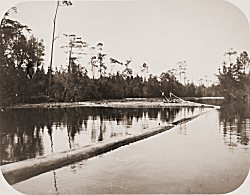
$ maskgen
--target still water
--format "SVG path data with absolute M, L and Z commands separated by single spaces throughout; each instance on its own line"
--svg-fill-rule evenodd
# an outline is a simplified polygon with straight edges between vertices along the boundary
M 0 117 L 1 121 L 0 126 L 0 155 L 1 165 L 36 157 L 67 150 L 92 143 L 108 140 L 123 136 L 131 136 L 148 130 L 149 128 L 170 123 L 183 117 L 187 117 L 195 115 L 209 109 L 207 108 L 155 108 L 145 109 L 141 108 L 137 109 L 92 108 L 81 108 L 53 108 L 13 109 L 0 112 Z
M 244 181 L 249 171 L 250 163 L 250 148 L 249 144 L 250 128 L 250 111 L 248 104 L 223 104 L 220 110 L 212 110 L 187 123 L 182 124 L 175 127 L 170 130 L 144 140 L 139 141 L 104 154 L 90 159 L 81 161 L 40 175 L 11 186 L 20 192 L 27 194 L 46 194 L 50 193 L 83 194 L 106 194 L 110 193 L 115 194 L 127 194 L 131 193 L 136 194 L 156 194 L 160 193 L 181 194 L 205 194 L 210 193 L 217 194 L 228 193 L 238 188 Z

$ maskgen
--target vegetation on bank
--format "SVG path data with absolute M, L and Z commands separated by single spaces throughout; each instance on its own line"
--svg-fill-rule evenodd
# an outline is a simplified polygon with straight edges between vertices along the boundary
M 236 63 L 224 64 L 218 75 L 219 84 L 205 85 L 205 82 L 201 82 L 198 86 L 191 82 L 186 82 L 185 77 L 187 66 L 186 61 L 177 63 L 179 69 L 168 70 L 159 76 L 148 74 L 148 65 L 144 62 L 141 67 L 141 74 L 133 75 L 133 71 L 129 66 L 131 58 L 124 63 L 114 58 L 110 58 L 111 70 L 108 70 L 105 61 L 106 55 L 102 51 L 103 43 L 98 43 L 96 47 L 91 47 L 86 43 L 74 35 L 65 35 L 69 40 L 69 44 L 63 47 L 69 55 L 69 59 L 67 68 L 58 70 L 44 69 L 44 63 L 45 47 L 42 41 L 30 34 L 31 29 L 17 21 L 8 18 L 9 11 L 7 12 L 1 22 L 0 51 L 0 74 L 1 80 L 0 101 L 0 105 L 10 105 L 22 103 L 37 103 L 51 101 L 65 101 L 63 102 L 109 99 L 153 97 L 161 97 L 161 91 L 163 91 L 167 97 L 170 92 L 180 97 L 226 96 L 227 97 L 233 97 L 236 99 L 244 99 L 249 93 L 249 73 L 245 73 L 249 62 L 248 54 L 244 52 L 237 58 Z M 89 54 L 89 61 L 93 75 L 98 71 L 98 77 L 90 77 L 86 68 L 76 61 L 84 48 Z M 122 72 L 112 73 L 112 70 L 115 65 L 124 65 L 124 69 Z M 181 77 L 183 74 L 184 84 L 177 79 L 177 74 Z M 73 53 L 73 48 L 78 49 L 77 55 Z M 52 73 L 50 78 L 50 71 Z
M 246 70 L 249 65 L 250 61 L 247 51 L 246 53 L 245 51 L 238 56 L 235 63 L 231 62 L 231 60 L 230 56 L 232 55 L 236 55 L 236 52 L 231 48 L 228 52 L 224 53 L 229 56 L 229 65 L 225 62 L 223 62 L 223 66 L 221 71 L 219 68 L 219 73 L 217 76 L 219 80 L 219 88 L 222 93 L 222 95 L 228 99 L 242 100 L 246 100 L 246 98 L 249 102 L 250 88 L 250 72 L 249 70 L 248 74 Z

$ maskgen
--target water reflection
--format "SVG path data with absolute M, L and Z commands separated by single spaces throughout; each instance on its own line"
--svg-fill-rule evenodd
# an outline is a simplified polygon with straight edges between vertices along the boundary
M 186 123 L 182 123 L 184 124 L 180 124 L 180 127 L 178 133 L 182 135 L 186 135 L 187 134 Z
M 223 104 L 221 107 L 219 118 L 220 122 L 220 130 L 223 135 L 223 139 L 225 144 L 228 146 L 231 151 L 237 146 L 245 148 L 247 147 L 249 143 L 250 129 L 250 121 L 249 123 L 250 115 L 250 108 L 248 104 L 246 104 L 238 102 L 228 104 L 228 103 Z
M 198 98 L 193 100 L 190 101 L 192 101 L 204 104 L 214 105 L 219 106 L 223 105 L 225 102 L 225 100 L 223 99 L 206 99 Z
M 26 159 L 66 150 L 94 142 L 104 141 L 110 139 L 120 136 L 128 136 L 137 134 L 147 130 L 148 128 L 166 124 L 187 115 L 191 116 L 204 110 L 198 108 L 123 108 L 119 109 L 109 108 L 56 108 L 52 109 L 46 108 L 34 108 L 32 109 L 11 109 L 0 113 L 1 123 L 0 129 L 1 133 L 0 136 L 1 152 L 0 150 L 1 165 Z
M 224 143 L 228 146 L 229 150 L 232 151 L 237 147 L 241 147 L 245 149 L 247 149 L 249 144 L 250 130 L 250 105 L 246 102 L 229 102 L 225 100 L 219 99 L 198 99 L 200 100 L 195 100 L 196 102 L 208 104 L 213 105 L 219 105 L 222 107 L 219 111 L 219 116 L 220 126 L 219 130 L 222 134 Z

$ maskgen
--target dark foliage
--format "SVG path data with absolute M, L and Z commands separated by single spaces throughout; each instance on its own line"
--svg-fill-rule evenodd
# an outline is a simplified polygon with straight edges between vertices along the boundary
M 106 73 L 107 69 L 104 59 L 107 55 L 102 52 L 103 43 L 98 43 L 96 47 L 91 47 L 92 54 L 90 58 L 93 74 L 96 67 L 98 70 L 98 78 L 89 78 L 87 70 L 76 63 L 76 59 L 73 59 L 70 52 L 68 71 L 58 70 L 52 71 L 50 94 L 48 94 L 49 80 L 49 73 L 44 70 L 43 61 L 44 52 L 45 48 L 43 44 L 43 40 L 39 40 L 32 35 L 28 37 L 24 35 L 27 32 L 31 31 L 27 26 L 23 25 L 16 21 L 4 18 L 1 23 L 1 56 L 0 77 L 1 75 L 0 105 L 11 105 L 23 103 L 38 103 L 50 101 L 79 101 L 94 100 L 111 99 L 134 98 L 155 98 L 160 97 L 163 90 L 166 96 L 171 92 L 180 97 L 209 96 L 219 96 L 216 86 L 206 87 L 203 85 L 195 86 L 192 82 L 184 85 L 178 81 L 173 71 L 164 72 L 158 77 L 151 74 L 147 78 L 148 66 L 145 62 L 141 67 L 143 77 L 138 75 L 132 76 L 132 69 L 128 67 L 132 60 L 130 59 L 123 63 L 117 60 L 110 58 L 112 64 L 124 65 L 125 67 L 121 74 L 118 71 L 116 74 Z M 79 39 L 75 38 L 72 43 L 72 47 L 66 48 L 71 51 L 73 46 L 78 46 Z M 87 47 L 87 44 L 83 44 L 82 47 Z
M 228 99 L 241 100 L 247 99 L 249 98 L 250 90 L 250 73 L 246 73 L 246 68 L 249 64 L 250 60 L 248 56 L 247 52 L 244 51 L 244 52 L 240 54 L 240 56 L 236 58 L 236 62 L 234 63 L 230 63 L 228 66 L 224 61 L 223 64 L 222 70 L 219 69 L 219 73 L 217 76 L 219 80 L 219 89 L 222 93 L 222 95 Z

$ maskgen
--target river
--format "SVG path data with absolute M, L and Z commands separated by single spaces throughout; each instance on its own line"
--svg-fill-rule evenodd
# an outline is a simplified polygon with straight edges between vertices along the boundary
M 149 108 L 97 108 L 77 107 L 75 108 L 37 108 L 11 109 L 0 112 L 1 124 L 0 129 L 1 147 L 0 159 L 1 165 L 15 162 L 39 156 L 47 155 L 94 143 L 127 136 L 135 135 L 148 130 L 149 128 L 170 123 L 183 117 L 193 116 L 210 108 Z
M 249 105 L 236 103 L 222 105 L 220 110 L 213 109 L 187 123 L 182 124 L 175 127 L 170 130 L 146 139 L 119 148 L 113 151 L 54 170 L 29 179 L 16 184 L 12 185 L 17 191 L 27 194 L 67 193 L 72 194 L 105 194 L 109 193 L 116 194 L 127 194 L 131 193 L 138 194 L 156 194 L 160 193 L 181 194 L 185 194 L 189 193 L 194 194 L 200 193 L 204 194 L 211 193 L 218 194 L 230 192 L 239 187 L 245 179 L 249 171 L 250 163 L 250 148 L 249 144 L 250 128 L 250 122 Z M 142 131 L 150 126 L 158 125 L 158 123 L 167 123 L 174 119 L 167 119 L 169 115 L 162 115 L 162 109 L 156 109 L 154 114 L 149 114 L 150 110 L 143 111 L 139 118 L 135 118 L 135 125 L 129 128 L 125 127 L 130 120 L 124 120 L 128 122 L 122 122 L 124 129 L 118 132 L 127 132 L 123 130 L 129 129 L 132 132 L 137 130 Z M 184 110 L 180 109 L 175 116 L 181 118 L 181 112 L 184 116 Z M 186 109 L 185 114 L 192 115 L 192 111 L 188 112 Z M 141 125 L 146 121 L 148 126 Z M 133 116 L 132 125 L 134 122 L 134 114 Z M 50 145 L 52 149 L 55 145 Z M 116 122 L 117 127 L 120 125 Z M 94 140 L 98 139 L 99 135 Z M 126 113 L 124 109 L 122 112 Z

